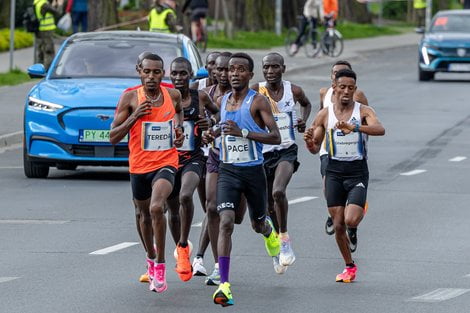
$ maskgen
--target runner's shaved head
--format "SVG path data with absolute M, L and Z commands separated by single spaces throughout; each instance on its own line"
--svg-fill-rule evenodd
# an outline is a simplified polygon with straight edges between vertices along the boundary
M 264 58 L 263 56 L 263 64 L 266 57 L 267 58 L 271 58 L 278 59 L 278 60 L 280 64 L 280 65 L 284 65 L 284 57 L 280 54 L 276 52 L 270 52 L 272 53 L 268 53 Z

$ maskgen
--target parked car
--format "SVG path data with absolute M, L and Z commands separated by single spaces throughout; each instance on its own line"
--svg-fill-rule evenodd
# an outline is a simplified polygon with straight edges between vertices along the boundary
M 126 88 L 139 85 L 140 81 L 135 68 L 138 55 L 145 51 L 155 52 L 164 59 L 165 75 L 169 75 L 169 66 L 174 57 L 183 56 L 189 60 L 198 78 L 208 76 L 197 49 L 188 37 L 180 34 L 166 34 L 142 31 L 111 31 L 107 32 L 80 33 L 72 35 L 62 45 L 47 72 L 42 64 L 36 64 L 27 69 L 30 76 L 43 78 L 27 95 L 24 113 L 24 173 L 29 178 L 46 178 L 50 167 L 73 170 L 79 165 L 103 165 L 128 166 L 128 154 L 127 139 L 114 146 L 109 143 L 109 131 L 119 97 Z M 169 76 L 164 79 L 169 82 Z
M 448 10 L 438 12 L 432 20 L 429 30 L 425 32 L 419 46 L 419 81 L 433 80 L 436 72 L 470 72 L 470 10 Z

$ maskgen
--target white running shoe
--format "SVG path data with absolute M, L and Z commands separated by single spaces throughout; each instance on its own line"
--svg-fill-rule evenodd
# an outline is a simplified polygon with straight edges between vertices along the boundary
M 210 285 L 215 286 L 220 285 L 220 276 L 218 263 L 216 263 L 213 270 L 212 274 L 206 277 L 205 282 L 206 285 Z
M 279 260 L 280 264 L 284 266 L 288 266 L 292 265 L 295 261 L 296 258 L 291 246 L 291 242 L 289 238 L 285 238 L 281 239 L 281 247 L 279 256 Z
M 204 266 L 203 263 L 203 258 L 199 257 L 195 257 L 192 264 L 193 270 L 193 276 L 207 276 L 207 271 Z
M 273 266 L 276 273 L 281 275 L 285 273 L 288 267 L 286 266 L 281 265 L 279 261 L 279 256 L 274 256 L 273 258 L 272 256 L 273 262 Z

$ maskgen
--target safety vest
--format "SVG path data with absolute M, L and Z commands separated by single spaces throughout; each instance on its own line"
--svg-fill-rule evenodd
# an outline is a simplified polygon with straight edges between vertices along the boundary
M 427 7 L 427 1 L 425 0 L 414 0 L 414 9 L 423 9 Z
M 54 17 L 52 13 L 48 12 L 43 16 L 41 13 L 41 9 L 43 5 L 47 3 L 47 0 L 34 0 L 35 13 L 39 21 L 39 31 L 52 31 L 56 29 L 56 27 Z
M 153 8 L 150 13 L 149 16 L 149 31 L 170 33 L 170 31 L 169 27 L 166 22 L 166 19 L 169 14 L 173 14 L 173 10 L 168 8 L 159 13 L 157 12 L 156 8 Z

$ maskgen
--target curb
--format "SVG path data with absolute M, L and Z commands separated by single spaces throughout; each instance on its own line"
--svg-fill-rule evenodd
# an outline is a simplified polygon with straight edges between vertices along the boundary
M 1 135 L 0 138 L 0 148 L 8 147 L 9 146 L 22 143 L 23 139 L 23 131 L 17 131 L 19 132 L 10 133 L 5 135 Z

